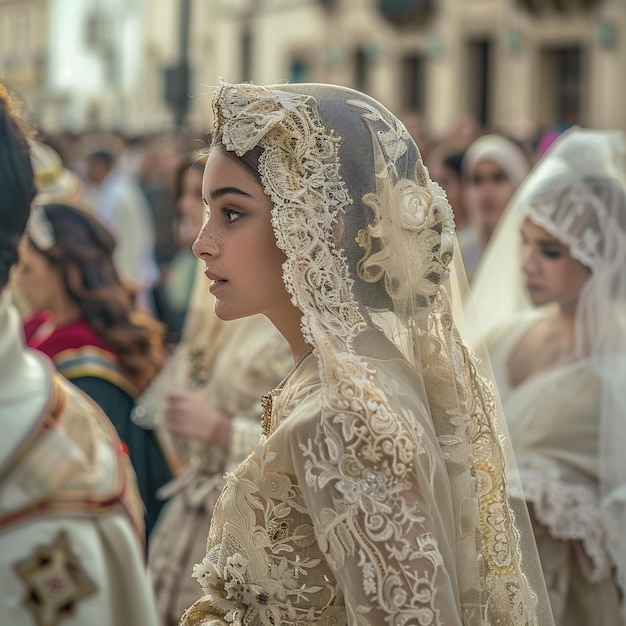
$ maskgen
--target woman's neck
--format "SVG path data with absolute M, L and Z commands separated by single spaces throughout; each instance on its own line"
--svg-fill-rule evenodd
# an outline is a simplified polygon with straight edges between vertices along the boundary
M 294 361 L 296 363 L 310 347 L 303 337 L 301 325 L 301 321 L 302 313 L 295 306 L 289 315 L 273 316 L 268 316 L 269 318 L 290 345 Z
M 533 322 L 517 339 L 507 358 L 508 381 L 511 387 L 515 388 L 533 375 L 542 372 L 570 363 L 576 359 L 576 344 L 574 320 L 573 316 L 564 315 L 560 309 L 552 309 L 551 313 L 541 317 Z
M 81 318 L 81 312 L 79 306 L 68 300 L 64 300 L 49 308 L 49 312 L 51 316 L 51 320 L 55 327 L 61 327 L 69 324 Z
M 565 324 L 571 325 L 573 329 L 578 303 L 578 293 L 575 297 L 567 300 L 563 302 L 558 303 L 559 314 Z

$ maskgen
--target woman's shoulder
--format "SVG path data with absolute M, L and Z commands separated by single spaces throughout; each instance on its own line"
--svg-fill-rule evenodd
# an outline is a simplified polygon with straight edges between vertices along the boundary
M 92 348 L 116 355 L 113 347 L 96 333 L 85 319 L 81 318 L 60 326 L 55 327 L 49 332 L 39 338 L 37 348 L 52 357 L 66 350 L 75 350 Z M 35 314 L 25 319 L 24 325 L 27 341 L 47 323 L 51 321 L 50 313 L 44 312 Z
M 55 329 L 35 345 L 31 340 L 30 345 L 36 348 L 51 358 L 59 372 L 66 378 L 70 380 L 86 377 L 92 377 L 105 380 L 122 389 L 133 397 L 137 397 L 138 391 L 123 372 L 118 355 L 113 347 L 97 335 L 85 320 L 80 319 Z M 34 329 L 36 324 L 40 327 L 46 320 L 46 316 L 40 316 L 27 321 Z
M 499 325 L 490 330 L 484 337 L 485 342 L 489 352 L 492 356 L 494 352 L 512 345 L 538 320 L 545 316 L 545 312 L 538 309 L 530 309 L 516 315 Z
M 49 322 L 52 316 L 47 312 L 36 312 L 25 316 L 23 320 L 23 327 L 26 341 L 29 342 L 34 335 L 44 324 Z

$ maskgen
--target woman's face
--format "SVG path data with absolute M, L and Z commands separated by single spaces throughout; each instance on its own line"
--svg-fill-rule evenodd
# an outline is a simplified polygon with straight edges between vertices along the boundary
M 45 256 L 33 248 L 25 237 L 19 244 L 19 260 L 16 270 L 16 278 L 18 287 L 26 299 L 33 314 L 54 309 L 57 303 L 66 298 L 66 291 L 59 270 L 49 263 Z
M 504 209 L 511 198 L 515 190 L 506 173 L 501 169 L 499 165 L 491 161 L 484 160 L 477 163 L 471 175 L 468 187 L 468 207 L 470 219 L 477 228 L 484 244 L 488 242 Z
M 193 166 L 185 170 L 182 175 L 181 182 L 181 192 L 176 205 L 178 220 L 178 242 L 180 246 L 188 249 L 193 243 L 197 236 L 203 223 L 204 215 L 204 206 L 202 200 L 202 182 L 203 176 L 202 171 L 199 167 Z
M 554 302 L 566 307 L 576 303 L 580 290 L 591 274 L 588 268 L 571 256 L 568 248 L 542 228 L 527 218 L 521 226 L 522 247 L 522 267 L 528 291 L 533 303 L 538 306 Z
M 281 319 L 286 315 L 294 315 L 297 310 L 291 303 L 282 279 L 282 265 L 285 260 L 285 254 L 277 247 L 271 221 L 272 203 L 257 179 L 241 165 L 219 149 L 214 149 L 207 162 L 203 182 L 203 198 L 207 207 L 207 217 L 193 246 L 194 254 L 206 263 L 205 275 L 211 280 L 209 289 L 216 298 L 215 311 L 218 317 L 225 320 L 231 320 L 259 313 L 265 314 L 278 326 Z

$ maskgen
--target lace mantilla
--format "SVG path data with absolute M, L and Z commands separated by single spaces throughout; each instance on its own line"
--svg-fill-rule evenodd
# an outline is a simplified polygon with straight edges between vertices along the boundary
M 339 174 L 338 145 L 341 139 L 326 131 L 315 110 L 314 100 L 307 95 L 273 92 L 261 87 L 237 87 L 222 83 L 214 100 L 215 134 L 221 132 L 225 147 L 241 156 L 258 144 L 264 148 L 258 167 L 266 193 L 273 201 L 272 221 L 279 246 L 287 256 L 283 274 L 286 286 L 304 315 L 302 322 L 305 340 L 314 346 L 311 325 L 323 320 L 334 320 L 333 333 L 325 338 L 337 346 L 349 345 L 353 337 L 364 326 L 358 305 L 351 295 L 352 280 L 340 252 L 328 242 L 333 240 L 333 229 L 340 214 L 351 201 L 348 191 Z M 297 288 L 306 284 L 306 295 Z M 337 294 L 331 300 L 326 294 Z M 323 354 L 328 352 L 317 346 Z
M 260 145 L 258 168 L 264 189 L 273 202 L 272 222 L 279 247 L 284 251 L 283 280 L 302 316 L 303 337 L 316 351 L 320 388 L 309 410 L 316 426 L 308 436 L 300 435 L 298 457 L 304 471 L 296 477 L 278 470 L 273 444 L 287 429 L 278 427 L 228 480 L 211 533 L 236 524 L 238 531 L 209 539 L 210 552 L 194 574 L 204 585 L 206 597 L 187 613 L 188 624 L 213 624 L 206 614 L 234 624 L 446 624 L 450 623 L 534 625 L 536 600 L 520 565 L 519 539 L 507 499 L 503 456 L 494 422 L 493 389 L 478 375 L 476 362 L 452 327 L 446 284 L 454 243 L 452 211 L 439 187 L 433 184 L 406 129 L 377 103 L 351 90 L 325 86 L 286 85 L 272 88 L 221 83 L 214 100 L 214 137 L 239 156 Z M 439 605 L 445 601 L 441 548 L 421 507 L 434 508 L 438 497 L 456 504 L 450 545 L 457 545 L 458 569 L 447 563 L 459 589 L 462 618 L 441 614 Z M 372 365 L 359 346 L 369 336 L 383 352 L 391 342 L 408 363 L 411 378 L 406 406 L 396 403 L 397 394 L 385 393 L 382 370 Z M 315 95 L 325 88 L 335 117 L 346 121 L 345 136 L 364 143 L 346 146 L 341 124 L 328 131 Z M 353 170 L 349 153 L 371 153 L 372 165 Z M 434 446 L 423 449 L 422 422 L 437 432 Z M 445 460 L 448 478 L 438 483 L 435 469 Z M 349 565 L 352 574 L 338 589 L 335 579 Z M 358 584 L 358 601 L 347 591 L 354 579 Z M 429 466 L 432 472 L 422 479 L 415 478 Z M 311 560 L 293 561 L 305 551 Z M 375 171 L 375 181 L 359 178 Z M 312 496 L 331 499 L 316 503 Z
M 533 201 L 529 207 L 528 212 L 532 220 L 566 245 L 574 258 L 590 268 L 598 269 L 604 255 L 604 242 L 600 234 L 604 224 L 609 218 L 607 210 L 595 195 L 590 192 L 588 185 L 574 183 L 570 187 L 554 191 Z

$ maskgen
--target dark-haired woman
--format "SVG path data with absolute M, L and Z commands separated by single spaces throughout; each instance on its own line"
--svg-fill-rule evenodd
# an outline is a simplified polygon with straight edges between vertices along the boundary
M 113 422 L 121 438 L 128 447 L 146 509 L 146 532 L 151 530 L 162 504 L 155 496 L 156 490 L 172 476 L 151 431 L 141 429 L 131 421 L 130 415 L 137 397 L 153 379 L 163 362 L 162 332 L 157 321 L 134 309 L 130 295 L 119 279 L 112 261 L 115 240 L 107 228 L 94 216 L 86 212 L 64 204 L 36 206 L 31 216 L 25 237 L 21 244 L 18 271 L 18 284 L 31 308 L 31 314 L 23 321 L 27 344 L 50 357 L 59 371 L 98 403 Z
M 192 251 L 191 247 L 203 223 L 205 215 L 205 207 L 202 200 L 202 179 L 206 157 L 193 154 L 187 157 L 176 171 L 174 183 L 175 213 L 175 225 L 177 249 L 172 258 L 163 277 L 163 286 L 167 309 L 167 315 L 164 321 L 168 327 L 169 340 L 177 344 L 180 339 L 191 298 L 198 266 L 198 261 Z

